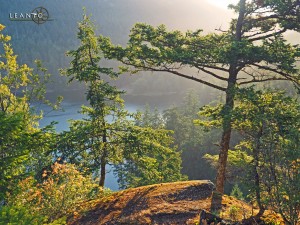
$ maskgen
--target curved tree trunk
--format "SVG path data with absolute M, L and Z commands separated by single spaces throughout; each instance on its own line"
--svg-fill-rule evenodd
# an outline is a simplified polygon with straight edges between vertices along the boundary
M 229 73 L 228 85 L 226 91 L 226 100 L 223 111 L 224 115 L 223 120 L 223 129 L 222 136 L 220 144 L 221 149 L 219 155 L 217 172 L 216 183 L 216 190 L 221 193 L 224 193 L 224 188 L 226 176 L 226 170 L 228 154 L 230 143 L 232 127 L 231 126 L 231 113 L 234 107 L 235 87 L 237 80 L 237 76 L 239 71 L 241 67 L 238 63 L 238 58 L 230 64 Z M 246 0 L 240 0 L 240 9 L 239 16 L 237 21 L 236 28 L 235 39 L 237 42 L 242 40 L 242 34 L 243 22 L 245 15 Z
M 234 97 L 235 95 L 234 90 L 235 82 L 231 82 L 228 84 L 228 88 L 226 94 L 226 102 L 223 109 L 223 114 L 224 112 L 225 116 L 223 119 L 223 129 L 221 141 L 220 146 L 220 151 L 219 155 L 217 172 L 216 183 L 216 190 L 221 193 L 224 193 L 224 188 L 226 176 L 226 169 L 228 154 L 230 143 L 232 127 L 231 126 L 231 111 L 233 110 L 234 104 Z M 236 74 L 232 74 L 233 81 L 234 80 L 236 80 Z

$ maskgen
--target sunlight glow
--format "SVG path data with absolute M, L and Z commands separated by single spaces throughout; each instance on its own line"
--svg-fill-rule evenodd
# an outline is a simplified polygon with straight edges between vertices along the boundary
M 239 0 L 204 0 L 210 4 L 217 6 L 221 8 L 227 9 L 225 8 L 227 8 L 229 4 L 234 4 L 238 3 Z

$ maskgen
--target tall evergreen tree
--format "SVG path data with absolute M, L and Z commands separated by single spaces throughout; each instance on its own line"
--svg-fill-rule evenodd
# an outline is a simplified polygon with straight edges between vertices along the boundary
M 174 138 L 172 138 L 173 131 L 166 130 L 164 121 L 161 114 L 157 108 L 151 110 L 150 106 L 146 104 L 144 110 L 138 112 L 135 116 L 134 125 L 129 128 L 127 133 L 123 136 L 124 148 L 124 161 L 116 166 L 114 171 L 118 176 L 118 182 L 121 188 L 133 187 L 158 183 L 177 181 L 186 179 L 186 177 L 181 174 L 181 151 L 178 151 L 176 146 L 174 146 Z
M 154 129 L 150 127 L 131 126 L 123 137 L 124 149 L 123 161 L 115 166 L 115 172 L 118 176 L 118 182 L 121 188 L 125 188 L 134 187 L 158 183 L 179 181 L 187 178 L 181 174 L 181 161 L 180 152 L 173 147 L 172 148 L 173 141 L 170 131 L 160 128 Z
M 215 174 L 212 168 L 209 168 L 209 164 L 203 159 L 204 153 L 215 153 L 217 148 L 214 144 L 218 139 L 220 132 L 216 129 L 205 135 L 205 130 L 201 127 L 194 124 L 194 120 L 198 119 L 198 112 L 202 105 L 200 101 L 199 95 L 194 91 L 189 91 L 186 95 L 183 101 L 180 105 L 172 107 L 164 111 L 165 129 L 172 130 L 173 132 L 174 144 L 182 153 L 182 157 L 183 173 L 189 176 L 190 179 L 214 179 Z
M 115 171 L 119 176 L 119 183 L 122 188 L 158 182 L 169 181 L 173 181 L 181 179 L 180 166 L 180 154 L 170 147 L 171 138 L 168 131 L 161 129 L 155 129 L 151 127 L 141 127 L 145 123 L 139 124 L 128 116 L 137 119 L 138 115 L 130 114 L 124 108 L 124 102 L 121 97 L 122 91 L 111 85 L 104 78 L 115 78 L 119 75 L 111 68 L 106 68 L 101 66 L 102 53 L 99 47 L 101 43 L 95 33 L 95 29 L 93 24 L 88 17 L 84 15 L 83 21 L 79 23 L 78 39 L 82 42 L 77 50 L 69 51 L 67 55 L 72 56 L 71 67 L 62 72 L 70 77 L 70 81 L 74 79 L 87 84 L 87 99 L 90 105 L 82 107 L 82 112 L 88 116 L 84 120 L 73 121 L 69 131 L 63 133 L 60 143 L 58 153 L 63 155 L 69 162 L 78 164 L 82 169 L 86 169 L 90 172 L 96 172 L 100 167 L 100 178 L 99 185 L 104 186 L 107 163 L 118 164 Z M 174 167 L 168 167 L 168 165 L 174 165 Z M 134 173 L 129 172 L 134 169 Z
M 240 0 L 237 5 L 230 6 L 239 16 L 232 20 L 228 30 L 221 30 L 212 34 L 202 34 L 202 29 L 194 32 L 167 31 L 166 27 L 162 25 L 155 28 L 149 25 L 139 23 L 135 25 L 131 31 L 128 44 L 124 47 L 113 45 L 109 39 L 104 37 L 100 38 L 101 48 L 107 59 L 115 59 L 123 64 L 122 70 L 134 73 L 141 71 L 150 71 L 165 72 L 209 86 L 225 93 L 225 103 L 223 109 L 225 115 L 222 126 L 223 131 L 220 143 L 220 150 L 216 181 L 217 191 L 224 193 L 225 174 L 229 147 L 231 138 L 232 126 L 231 112 L 234 107 L 235 88 L 239 86 L 271 81 L 286 80 L 293 82 L 299 89 L 299 73 L 295 63 L 299 55 L 299 45 L 291 45 L 285 39 L 284 34 L 289 30 L 300 31 L 300 25 L 299 0 L 282 1 L 274 0 L 266 0 L 258 2 L 254 0 Z M 188 67 L 191 70 L 183 70 Z
M 243 170 L 238 180 L 247 187 L 260 209 L 256 215 L 249 219 L 258 221 L 263 214 L 266 208 L 270 206 L 279 213 L 280 213 L 287 224 L 296 224 L 299 219 L 300 166 L 299 162 L 300 152 L 299 140 L 300 118 L 300 106 L 297 99 L 285 96 L 284 93 L 276 91 L 256 91 L 252 88 L 238 90 L 235 98 L 236 104 L 232 112 L 232 123 L 233 129 L 239 132 L 242 138 L 241 142 L 235 147 L 235 151 L 229 151 L 229 161 L 232 168 L 242 168 Z M 215 126 L 221 126 L 223 118 L 222 113 L 222 104 L 214 107 L 205 106 L 200 114 L 210 117 L 210 121 L 197 121 L 208 127 Z M 217 157 L 208 157 L 213 161 Z
M 300 123 L 300 106 L 296 99 L 285 96 L 283 92 L 265 91 L 255 91 L 252 88 L 240 91 L 237 95 L 237 105 L 233 112 L 233 127 L 241 132 L 244 139 L 238 147 L 247 152 L 252 158 L 250 165 L 248 184 L 254 195 L 260 209 L 256 217 L 261 217 L 265 209 L 270 205 L 281 214 L 287 224 L 296 225 L 300 218 L 300 211 L 299 207 L 300 203 L 300 164 L 299 160 L 300 154 L 299 135 Z
M 95 28 L 89 17 L 85 15 L 83 19 L 78 26 L 79 31 L 77 36 L 81 43 L 77 50 L 68 51 L 67 55 L 73 58 L 71 62 L 71 67 L 62 72 L 70 78 L 70 81 L 75 80 L 87 84 L 87 91 L 86 96 L 90 106 L 86 106 L 82 107 L 82 113 L 87 115 L 86 119 L 79 121 L 73 121 L 71 125 L 71 132 L 65 132 L 61 141 L 61 150 L 65 156 L 68 156 L 70 162 L 79 162 L 90 170 L 94 172 L 99 169 L 100 176 L 99 185 L 104 186 L 107 164 L 116 160 L 123 150 L 119 148 L 117 139 L 120 137 L 120 132 L 124 131 L 126 127 L 128 113 L 124 108 L 123 100 L 119 97 L 122 92 L 115 87 L 110 85 L 104 78 L 116 78 L 118 74 L 114 72 L 112 68 L 107 68 L 100 66 L 101 54 L 95 32 Z

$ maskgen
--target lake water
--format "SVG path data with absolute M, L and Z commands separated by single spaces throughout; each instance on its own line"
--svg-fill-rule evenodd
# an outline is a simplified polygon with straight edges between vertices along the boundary
M 63 102 L 61 106 L 62 106 L 63 110 L 57 111 L 51 111 L 51 108 L 46 106 L 41 106 L 40 109 L 44 111 L 44 116 L 40 123 L 40 128 L 50 124 L 53 120 L 57 122 L 56 126 L 56 131 L 61 132 L 69 129 L 69 125 L 68 121 L 72 119 L 76 120 L 77 119 L 81 119 L 84 117 L 79 112 L 82 105 L 87 103 L 84 100 L 76 101 L 74 99 L 69 101 L 67 100 Z M 152 107 L 156 107 L 161 110 L 166 108 L 174 104 L 178 103 L 178 98 L 174 102 L 174 96 L 154 96 L 150 97 L 150 96 L 146 97 L 132 96 L 128 97 L 128 95 L 125 99 L 125 103 L 126 109 L 130 112 L 135 112 L 136 110 L 140 110 L 144 108 L 147 103 Z M 114 175 L 112 166 L 107 166 L 107 173 L 105 182 L 105 186 L 113 190 L 119 190 L 117 179 Z
M 49 111 L 51 110 L 49 107 L 43 106 L 42 109 L 44 112 L 44 117 L 40 122 L 40 127 L 43 127 L 50 124 L 52 121 L 56 121 L 58 123 L 54 126 L 56 127 L 56 131 L 60 132 L 62 131 L 69 130 L 69 123 L 68 121 L 72 119 L 74 120 L 83 118 L 83 115 L 79 113 L 80 109 L 83 104 L 84 103 L 76 102 L 71 102 L 73 103 L 67 102 L 63 102 L 62 105 L 63 111 Z M 112 166 L 107 165 L 107 173 L 105 183 L 105 187 L 107 187 L 112 190 L 117 190 L 119 189 L 117 181 L 117 179 L 114 175 Z M 127 106 L 127 110 L 131 112 L 135 111 L 138 108 L 132 105 Z

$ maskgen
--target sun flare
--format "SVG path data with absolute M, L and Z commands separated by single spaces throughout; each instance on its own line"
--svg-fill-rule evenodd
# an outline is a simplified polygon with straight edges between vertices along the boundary
M 227 8 L 229 4 L 235 4 L 239 1 L 237 0 L 206 0 L 208 3 L 222 8 Z

